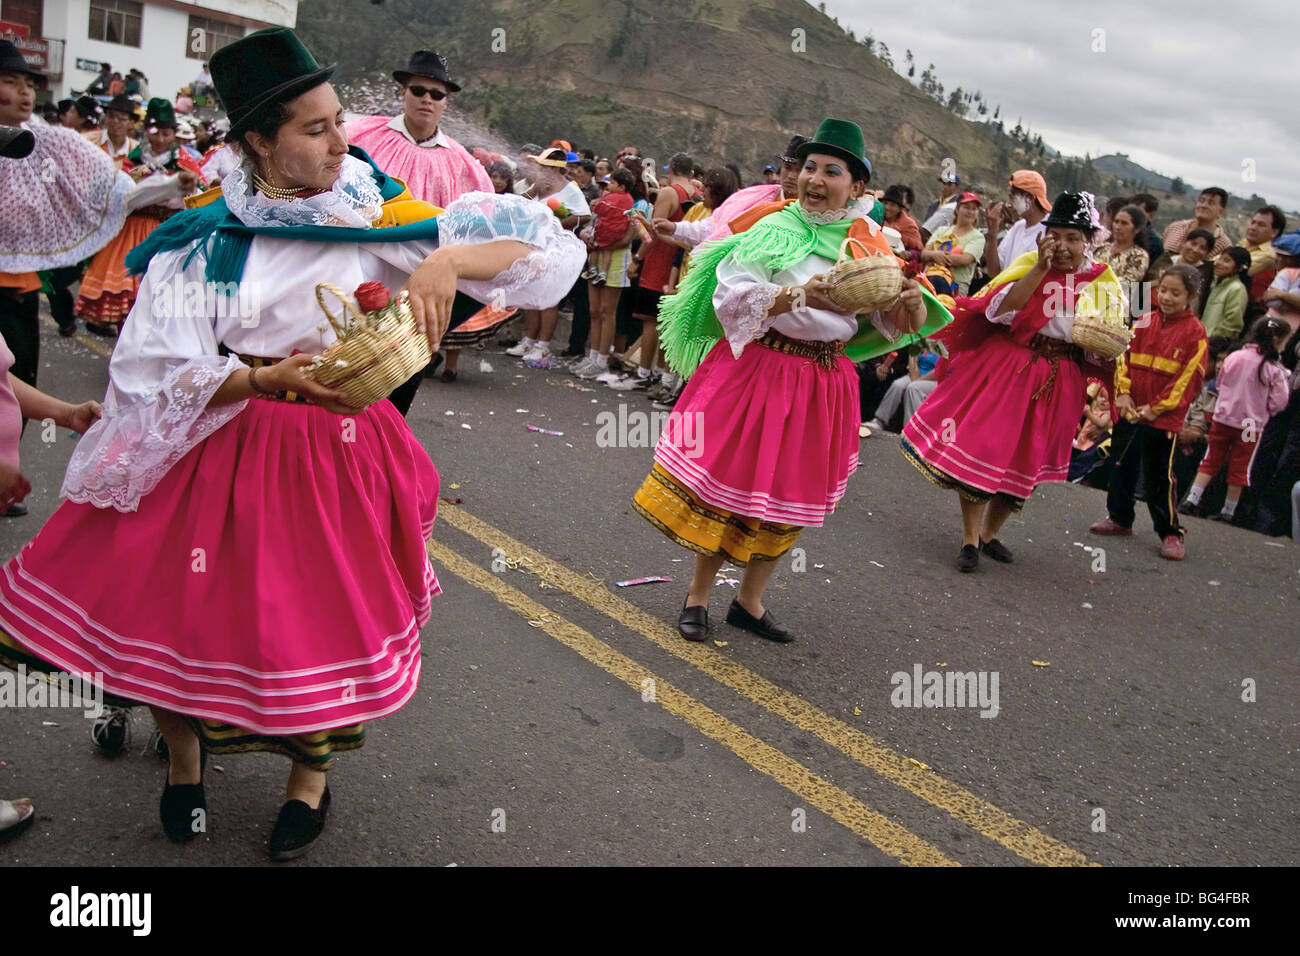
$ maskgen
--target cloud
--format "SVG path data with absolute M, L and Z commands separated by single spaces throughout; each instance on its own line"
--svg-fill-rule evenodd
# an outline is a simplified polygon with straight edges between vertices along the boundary
M 881 5 L 860 0 L 826 0 L 826 11 L 859 36 L 871 35 L 888 44 L 897 70 L 905 76 L 905 50 L 914 51 L 917 78 L 931 62 L 944 89 L 978 90 L 1010 127 L 1019 120 L 1067 155 L 1122 153 L 1149 169 L 1200 187 L 1217 184 L 1242 197 L 1257 193 L 1290 210 L 1300 210 L 1300 128 L 1292 120 L 1296 112 L 1278 83 L 1284 67 L 1292 63 L 1295 21 L 1291 6 L 1262 0 L 1238 0 L 1229 6 L 1209 0 L 1184 0 L 1175 6 L 1134 4 L 1129 0 L 1040 0 L 1036 3 L 954 3 L 881 18 Z M 1256 180 L 1243 178 L 1252 169 Z

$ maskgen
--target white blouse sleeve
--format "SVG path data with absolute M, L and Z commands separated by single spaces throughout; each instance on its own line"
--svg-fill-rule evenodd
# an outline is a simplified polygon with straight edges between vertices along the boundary
M 695 221 L 681 221 L 677 223 L 673 235 L 674 239 L 683 243 L 689 248 L 693 248 L 703 241 L 714 225 L 712 215 Z
M 779 316 L 769 314 L 781 287 L 771 281 L 771 276 L 756 266 L 743 266 L 736 263 L 734 250 L 725 256 L 717 268 L 717 286 L 711 302 L 735 358 L 739 358 L 746 344 L 763 336 Z
M 515 240 L 532 247 L 533 252 L 515 261 L 508 269 L 489 280 L 458 280 L 458 290 L 481 302 L 524 309 L 546 309 L 555 305 L 571 290 L 586 262 L 586 246 L 575 234 L 565 231 L 545 203 L 510 195 L 470 192 L 453 201 L 439 217 L 437 240 L 369 243 L 363 245 L 364 250 L 394 267 L 400 275 L 410 276 L 430 252 L 443 245 L 476 245 L 502 240 Z
M 62 493 L 70 500 L 125 512 L 136 511 L 142 497 L 152 491 L 171 467 L 199 443 L 236 416 L 246 406 L 246 400 L 208 410 L 207 404 L 221 384 L 233 373 L 244 367 L 234 356 L 221 357 L 207 303 L 203 256 L 196 256 L 187 269 L 181 266 L 191 247 L 155 255 L 143 279 L 134 306 L 123 327 L 109 365 L 109 385 L 101 418 L 79 439 L 66 472 Z

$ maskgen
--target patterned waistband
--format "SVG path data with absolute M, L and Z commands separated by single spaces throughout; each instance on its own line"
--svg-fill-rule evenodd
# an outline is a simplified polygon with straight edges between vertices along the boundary
M 770 329 L 763 337 L 757 340 L 758 344 L 777 351 L 814 360 L 823 368 L 831 369 L 835 367 L 837 357 L 844 354 L 846 343 L 842 341 L 820 342 L 794 339 Z
M 218 352 L 223 356 L 234 356 L 242 363 L 253 368 L 261 368 L 276 364 L 283 359 L 257 356 L 252 356 L 235 353 L 223 344 L 218 344 Z M 312 404 L 308 398 L 292 391 L 283 391 L 268 395 L 257 394 L 253 397 L 271 401 L 280 401 L 303 404 Z
M 170 218 L 183 210 L 175 209 L 167 206 L 154 204 L 142 207 L 134 211 L 138 214 L 164 222 Z
M 1071 358 L 1077 360 L 1082 359 L 1082 350 L 1072 343 L 1040 334 L 1035 334 L 1028 343 L 1027 347 L 1039 355 L 1048 359 Z

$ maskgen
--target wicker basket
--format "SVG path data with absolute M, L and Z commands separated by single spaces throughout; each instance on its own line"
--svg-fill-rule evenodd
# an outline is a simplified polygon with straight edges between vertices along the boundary
M 827 295 L 845 312 L 851 314 L 863 314 L 887 307 L 897 300 L 903 285 L 903 274 L 897 259 L 891 254 L 873 254 L 856 238 L 847 236 L 840 248 L 840 259 L 825 277 L 831 287 Z M 848 257 L 847 250 L 850 243 L 856 243 L 868 255 L 857 259 Z
M 319 283 L 316 287 L 317 300 L 337 334 L 339 341 L 318 355 L 303 371 L 306 377 L 324 386 L 342 392 L 351 406 L 364 408 L 388 396 L 392 391 L 426 366 L 432 357 L 427 336 L 418 330 L 406 291 L 402 290 L 385 308 L 374 314 L 366 314 L 339 288 L 329 283 Z M 344 307 L 342 316 L 335 316 L 327 305 L 323 295 L 327 292 L 337 297 Z
M 1076 316 L 1073 326 L 1071 336 L 1074 343 L 1086 351 L 1094 353 L 1108 360 L 1116 359 L 1125 353 L 1133 334 L 1131 329 L 1122 323 L 1095 316 Z

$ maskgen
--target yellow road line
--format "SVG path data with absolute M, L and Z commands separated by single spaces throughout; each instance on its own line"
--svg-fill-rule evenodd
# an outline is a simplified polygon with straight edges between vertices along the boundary
M 652 685 L 655 703 L 737 754 L 741 759 L 889 855 L 909 866 L 959 866 L 929 843 L 863 803 L 711 709 L 697 701 L 583 629 L 536 602 L 489 571 L 469 561 L 440 543 L 429 541 L 426 549 L 437 564 L 487 593 L 571 649 L 639 692 Z
M 1093 866 L 1084 854 L 935 773 L 916 765 L 913 761 L 807 701 L 705 645 L 683 641 L 675 630 L 635 605 L 611 593 L 602 582 L 581 575 L 548 558 L 460 508 L 443 502 L 439 506 L 439 517 L 491 548 L 501 548 L 512 563 L 516 560 L 547 583 L 563 589 L 726 686 L 797 727 L 812 734 L 874 772 L 938 808 L 1032 863 L 1057 866 Z
M 71 338 L 102 357 L 107 358 L 111 357 L 112 351 L 111 347 L 83 332 L 78 332 Z M 42 316 L 43 323 L 52 328 L 58 328 L 57 323 L 50 317 Z

